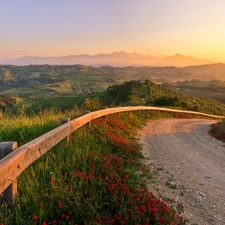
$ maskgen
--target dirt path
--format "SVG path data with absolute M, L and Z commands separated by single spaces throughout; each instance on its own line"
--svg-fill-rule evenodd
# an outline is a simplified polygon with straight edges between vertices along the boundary
M 151 168 L 153 172 L 158 173 L 157 182 L 150 184 L 149 189 L 157 195 L 173 199 L 177 203 L 183 204 L 185 209 L 184 217 L 189 220 L 188 224 L 209 225 L 225 225 L 225 143 L 216 140 L 208 135 L 209 126 L 216 121 L 201 119 L 161 119 L 159 120 L 151 121 L 142 129 L 138 133 L 139 142 L 143 145 L 143 154 L 146 158 L 145 163 Z

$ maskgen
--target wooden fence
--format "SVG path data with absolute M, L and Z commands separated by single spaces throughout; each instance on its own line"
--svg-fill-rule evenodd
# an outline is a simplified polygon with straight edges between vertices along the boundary
M 111 114 L 126 112 L 147 110 L 150 111 L 159 111 L 179 113 L 192 114 L 214 119 L 221 119 L 225 118 L 225 117 L 221 116 L 216 116 L 208 114 L 190 111 L 178 110 L 166 108 L 145 106 L 136 106 L 134 107 L 125 107 L 111 108 L 88 113 L 78 118 L 71 121 L 64 120 L 63 122 L 64 124 L 53 130 L 33 140 L 22 146 L 17 148 L 17 142 L 4 142 L 0 143 L 0 151 L 5 151 L 9 153 L 11 150 L 11 153 L 5 156 L 5 155 L 0 153 L 0 157 L 3 157 L 0 161 L 0 193 L 5 191 L 4 195 L 8 196 L 7 201 L 11 202 L 11 204 L 15 204 L 17 192 L 16 178 L 30 165 L 44 154 L 62 140 L 69 137 L 70 134 L 82 126 L 88 123 L 91 124 L 91 121 L 97 118 Z

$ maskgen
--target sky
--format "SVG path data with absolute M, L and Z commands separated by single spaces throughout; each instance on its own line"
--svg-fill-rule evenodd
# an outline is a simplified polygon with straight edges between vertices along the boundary
M 85 54 L 94 55 L 100 53 L 110 53 L 116 51 L 137 52 L 144 55 L 163 56 L 174 55 L 177 53 L 202 59 L 207 59 L 225 63 L 225 0 L 0 0 L 0 60 L 4 59 L 15 58 L 25 56 L 61 56 Z

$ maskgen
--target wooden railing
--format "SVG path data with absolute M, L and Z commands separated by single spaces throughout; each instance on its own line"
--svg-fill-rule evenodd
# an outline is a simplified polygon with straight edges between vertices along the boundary
M 0 194 L 7 188 L 13 204 L 16 198 L 17 191 L 16 184 L 16 180 L 19 175 L 30 165 L 44 154 L 62 140 L 66 138 L 77 129 L 86 124 L 97 118 L 111 114 L 124 112 L 139 111 L 145 110 L 170 112 L 179 113 L 192 114 L 206 117 L 216 119 L 221 119 L 225 117 L 221 116 L 218 116 L 202 113 L 190 111 L 178 110 L 166 108 L 145 106 L 137 106 L 133 107 L 128 107 L 110 108 L 89 113 L 82 116 L 78 118 L 68 122 L 49 132 L 37 138 L 18 148 L 17 148 L 17 142 L 8 143 L 13 146 L 11 150 L 16 149 L 0 160 Z M 2 142 L 0 145 L 0 152 L 2 147 L 4 148 L 8 146 L 6 142 Z

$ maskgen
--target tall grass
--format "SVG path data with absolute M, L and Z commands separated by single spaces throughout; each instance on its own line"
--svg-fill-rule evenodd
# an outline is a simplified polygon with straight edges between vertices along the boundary
M 55 128 L 61 124 L 61 119 L 64 117 L 70 117 L 72 119 L 81 115 L 81 111 L 77 108 L 67 111 L 64 113 L 51 109 L 52 110 L 42 111 L 28 115 L 21 108 L 15 115 L 9 111 L 0 114 L 0 142 L 7 141 L 17 141 L 19 146 L 26 143 L 47 132 Z
M 176 212 L 173 207 L 169 207 L 166 203 L 158 199 L 150 192 L 146 188 L 146 179 L 150 179 L 151 175 L 149 168 L 145 167 L 142 162 L 143 157 L 140 151 L 140 146 L 136 144 L 135 135 L 135 130 L 149 119 L 164 117 L 169 114 L 166 114 L 149 112 L 141 113 L 134 112 L 130 115 L 124 112 L 120 117 L 112 116 L 107 119 L 98 119 L 93 122 L 91 128 L 85 126 L 73 133 L 69 144 L 63 141 L 60 143 L 25 170 L 18 179 L 19 194 L 16 209 L 9 209 L 4 203 L 1 207 L 0 222 L 5 225 L 12 224 L 121 224 L 185 224 L 180 211 Z

